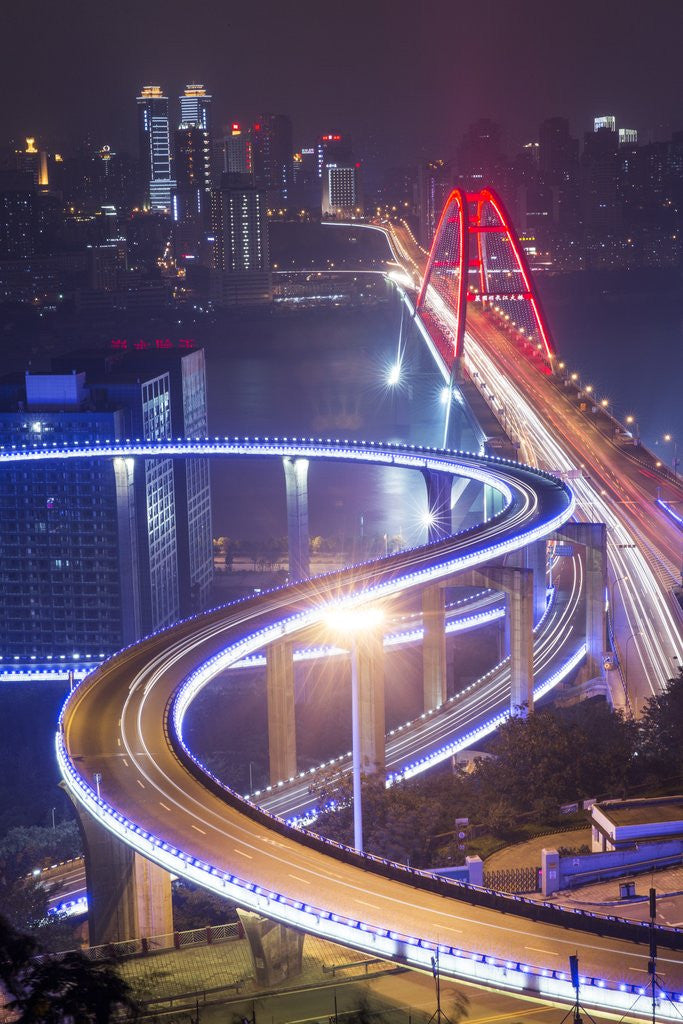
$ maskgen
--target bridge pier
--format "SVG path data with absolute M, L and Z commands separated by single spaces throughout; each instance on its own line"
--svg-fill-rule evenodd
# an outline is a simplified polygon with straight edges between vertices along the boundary
M 257 984 L 270 987 L 301 973 L 304 937 L 303 933 L 244 908 L 238 908 L 238 915 L 248 941 Z
M 289 562 L 289 571 L 291 579 L 304 579 L 310 576 L 307 475 L 309 463 L 307 459 L 284 456 L 283 461 L 286 491 L 288 538 Z
M 511 692 L 510 705 L 512 712 L 524 705 L 529 713 L 533 710 L 533 619 L 534 597 L 533 570 L 515 566 L 484 566 L 465 574 L 465 579 L 471 585 L 482 585 L 505 592 L 507 608 L 506 621 L 509 621 L 509 650 L 511 677 Z
M 553 535 L 555 539 L 581 545 L 585 548 L 585 610 L 586 660 L 582 682 L 604 675 L 603 657 L 607 649 L 606 614 L 607 570 L 607 529 L 604 523 L 569 522 L 565 524 Z
M 451 535 L 452 531 L 451 518 L 451 501 L 452 475 L 438 470 L 422 469 L 427 491 L 427 503 L 429 516 L 428 529 L 428 543 L 433 543 L 442 540 Z
M 484 486 L 479 480 L 469 480 L 463 477 L 455 477 L 453 488 L 453 522 L 455 531 L 460 531 L 476 525 L 484 521 Z
M 358 751 L 360 775 L 368 775 L 383 771 L 385 766 L 385 701 L 383 637 L 381 631 L 372 631 L 353 641 L 351 653 L 352 687 L 352 721 L 355 735 L 353 744 L 354 750 Z
M 422 597 L 423 643 L 422 647 L 423 659 L 423 710 L 428 711 L 438 708 L 447 700 L 447 673 L 445 623 L 445 588 L 437 584 L 423 589 Z
M 169 872 L 138 854 L 114 835 L 74 801 L 84 842 L 88 911 L 89 945 L 94 946 L 132 939 L 150 938 L 157 935 L 170 935 L 173 931 L 173 920 L 171 890 L 171 877 Z
M 296 772 L 296 743 L 293 647 L 292 642 L 287 640 L 279 640 L 268 645 L 266 649 L 266 680 L 270 783 L 274 784 L 281 780 L 290 779 Z

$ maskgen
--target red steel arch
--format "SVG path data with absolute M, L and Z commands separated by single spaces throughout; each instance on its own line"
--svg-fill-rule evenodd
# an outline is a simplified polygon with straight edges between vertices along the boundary
M 541 357 L 545 368 L 550 370 L 555 350 L 527 260 L 507 211 L 499 195 L 492 189 L 487 187 L 473 194 L 455 188 L 448 198 L 435 233 L 417 305 L 419 314 L 437 328 L 442 348 L 444 335 L 451 341 L 452 351 L 442 353 L 448 364 L 463 353 L 467 302 L 475 302 L 498 318 L 506 329 L 513 331 L 518 339 Z
M 466 194 L 462 190 L 455 188 L 447 199 L 436 229 L 416 307 L 423 317 L 435 320 L 439 337 L 452 345 L 452 351 L 441 351 L 448 365 L 462 354 L 464 342 L 468 277 L 468 202 Z M 450 322 L 450 318 L 444 317 L 442 304 L 455 313 L 455 329 Z

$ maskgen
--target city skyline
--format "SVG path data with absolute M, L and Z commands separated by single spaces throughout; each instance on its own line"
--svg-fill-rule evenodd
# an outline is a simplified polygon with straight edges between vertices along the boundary
M 619 123 L 637 128 L 645 143 L 683 125 L 677 100 L 683 90 L 683 76 L 676 58 L 676 41 L 683 26 L 683 9 L 668 0 L 660 0 L 649 8 L 650 18 L 642 19 L 640 4 L 604 2 L 596 9 L 583 1 L 570 10 L 529 0 L 520 9 L 496 2 L 477 14 L 475 37 L 482 46 L 471 45 L 466 8 L 429 3 L 416 21 L 407 8 L 380 3 L 366 10 L 355 4 L 347 11 L 347 28 L 343 36 L 325 16 L 289 18 L 268 2 L 260 12 L 240 8 L 227 14 L 213 1 L 203 7 L 203 17 L 179 31 L 180 4 L 166 4 L 162 20 L 155 4 L 134 13 L 129 3 L 110 11 L 108 32 L 102 34 L 95 13 L 83 7 L 75 23 L 42 11 L 43 33 L 36 37 L 31 8 L 9 11 L 6 38 L 14 41 L 3 62 L 6 91 L 14 90 L 20 100 L 5 109 L 0 131 L 5 136 L 37 135 L 53 146 L 53 136 L 76 139 L 98 133 L 133 151 L 135 127 L 130 121 L 128 97 L 146 82 L 159 82 L 171 97 L 178 97 L 189 80 L 205 82 L 213 98 L 216 135 L 241 110 L 254 119 L 263 110 L 277 108 L 295 115 L 295 146 L 321 131 L 341 129 L 357 136 L 369 152 L 375 143 L 387 162 L 395 162 L 408 142 L 419 156 L 423 150 L 449 157 L 448 148 L 472 120 L 485 115 L 508 125 L 511 149 L 532 138 L 539 122 L 555 113 L 569 117 L 574 134 L 588 130 L 596 113 L 615 114 Z M 53 76 L 49 55 L 56 50 L 77 57 L 78 74 Z M 637 73 L 655 49 L 658 55 L 645 76 Z M 454 32 L 440 31 L 451 19 Z M 25 52 L 33 53 L 33 61 L 24 63 Z

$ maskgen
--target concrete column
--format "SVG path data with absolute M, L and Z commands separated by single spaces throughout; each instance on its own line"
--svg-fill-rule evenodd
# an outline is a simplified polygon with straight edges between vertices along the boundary
M 78 805 L 75 804 L 84 841 L 88 908 L 89 942 L 91 946 L 133 939 L 173 934 L 173 923 L 170 873 L 132 850 Z
M 484 521 L 484 491 L 485 485 L 479 481 L 456 477 L 453 487 L 454 492 L 453 499 L 453 527 L 455 531 L 465 530 Z
M 445 630 L 445 589 L 437 584 L 424 589 L 422 593 L 423 643 L 423 707 L 425 712 L 440 707 L 447 699 L 447 672 Z
M 545 611 L 547 585 L 546 574 L 547 552 L 547 545 L 545 539 L 528 544 L 526 548 L 526 567 L 533 571 L 533 619 L 534 625 L 541 619 Z
M 286 979 L 300 975 L 302 968 L 303 933 L 243 908 L 238 908 L 238 914 L 248 940 L 257 984 L 266 987 L 276 986 Z
M 140 600 L 140 581 L 141 575 L 139 563 L 136 522 L 134 477 L 135 459 L 118 457 L 113 460 L 116 492 L 119 570 L 121 583 L 122 637 L 124 645 L 137 641 L 142 635 Z
M 482 858 L 478 856 L 466 856 L 465 860 L 468 871 L 468 882 L 470 885 L 483 886 L 483 872 L 484 864 Z
M 283 463 L 285 476 L 288 532 L 289 566 L 290 576 L 294 579 L 302 579 L 310 577 L 307 479 L 309 460 L 299 458 L 283 457 Z
M 509 602 L 510 638 L 511 702 L 511 710 L 526 704 L 529 712 L 533 710 L 533 573 L 527 569 L 506 569 L 508 575 L 506 590 Z
M 547 897 L 552 895 L 560 889 L 560 857 L 557 849 L 551 848 L 543 848 L 541 852 L 541 887 L 542 895 Z
M 606 525 L 602 523 L 567 523 L 554 535 L 559 539 L 585 546 L 585 625 L 587 654 L 584 674 L 586 680 L 604 676 L 603 656 L 607 648 L 606 623 L 607 555 L 607 540 Z
M 355 660 L 355 670 L 357 674 L 358 692 L 360 771 L 362 775 L 369 775 L 385 769 L 385 717 L 383 637 L 380 632 L 373 632 L 360 636 L 351 655 Z
M 452 475 L 441 471 L 423 469 L 422 473 L 425 480 L 427 491 L 427 503 L 431 520 L 428 530 L 428 542 L 432 543 L 442 540 L 451 535 L 452 531 L 451 518 L 451 499 Z
M 279 640 L 266 647 L 266 678 L 270 784 L 290 778 L 296 773 L 296 742 L 294 672 L 292 643 L 287 640 Z

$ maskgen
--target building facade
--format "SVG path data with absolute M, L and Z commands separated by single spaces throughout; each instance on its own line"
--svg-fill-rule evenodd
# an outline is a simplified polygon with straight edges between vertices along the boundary
M 272 283 L 270 261 L 266 201 L 264 192 L 256 187 L 248 176 L 224 173 L 220 187 L 212 192 L 213 269 L 211 276 L 211 298 L 216 305 L 227 306 L 270 302 L 272 298 Z
M 142 182 L 149 208 L 154 211 L 170 211 L 172 191 L 176 183 L 173 179 L 170 134 L 168 98 L 164 95 L 161 87 L 154 85 L 143 86 L 141 93 L 137 98 L 138 116 L 139 148 Z

